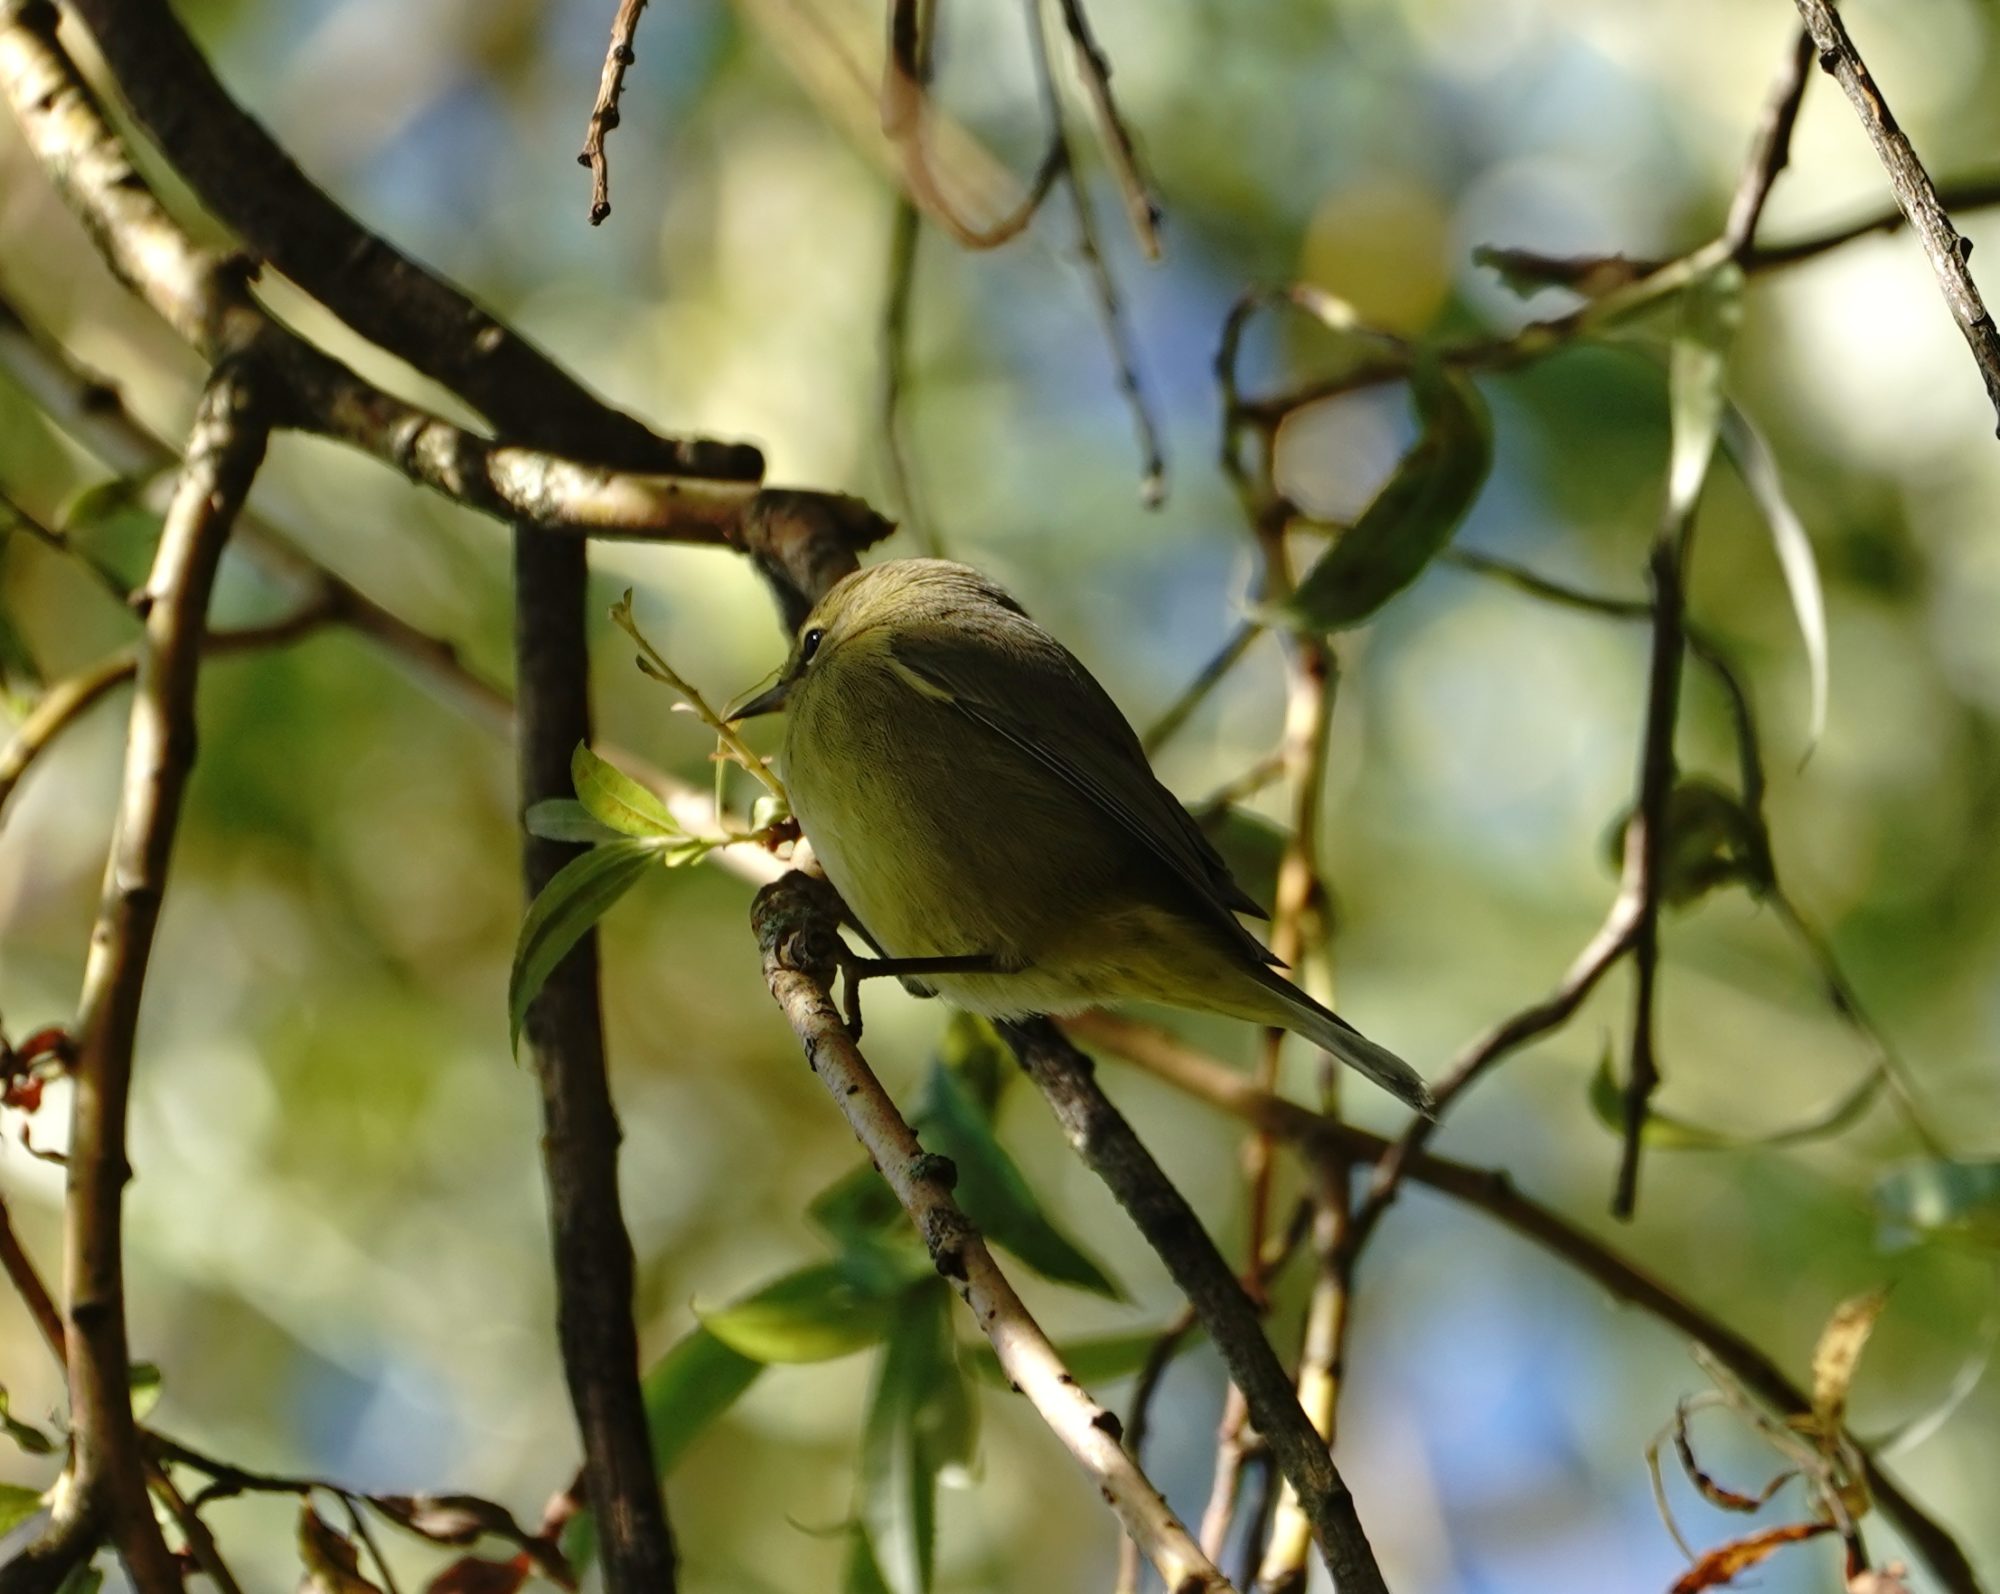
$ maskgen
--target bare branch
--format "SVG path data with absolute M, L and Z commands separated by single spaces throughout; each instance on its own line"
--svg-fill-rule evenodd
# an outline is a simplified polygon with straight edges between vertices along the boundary
M 48 687 L 0 750 L 0 816 L 4 816 L 7 801 L 31 764 L 66 730 L 113 690 L 135 678 L 141 654 L 137 646 L 118 651 L 95 665 Z M 273 622 L 208 633 L 203 639 L 203 653 L 209 657 L 270 649 L 295 641 L 338 618 L 338 602 L 329 592 Z
M 1071 1143 L 1133 1219 L 1189 1301 L 1247 1403 L 1251 1421 L 1268 1442 L 1281 1474 L 1296 1488 L 1340 1594 L 1379 1594 L 1385 1587 L 1349 1491 L 1328 1450 L 1299 1405 L 1291 1380 L 1266 1338 L 1256 1308 L 1186 1200 L 1092 1078 L 1092 1063 L 1047 1019 L 998 1025 L 1017 1058 L 1048 1100 Z
M 635 60 L 634 41 L 646 0 L 619 0 L 597 94 L 589 117 L 583 149 L 578 156 L 578 164 L 589 168 L 592 175 L 592 198 L 588 217 L 593 227 L 601 224 L 611 212 L 607 142 L 609 132 L 621 124 L 619 104 L 626 71 Z
M 1732 256 L 1740 260 L 1749 252 L 1770 191 L 1789 160 L 1791 142 L 1805 88 L 1813 51 L 1811 37 L 1801 30 L 1770 93 L 1721 235 Z
M 1947 304 L 1970 349 L 1996 410 L 2000 410 L 2000 336 L 1968 269 L 1970 244 L 1954 227 L 1929 176 L 1879 90 L 1831 0 L 1795 0 L 1816 48 L 1821 67 L 1837 80 L 1849 98 L 1887 174 L 1896 201 L 1915 232 L 1934 271 Z
M 1811 1397 L 1748 1340 L 1556 1212 L 1520 1193 L 1504 1171 L 1468 1165 L 1380 1137 L 1260 1089 L 1238 1070 L 1204 1056 L 1155 1026 L 1096 1013 L 1063 1021 L 1069 1034 L 1139 1067 L 1188 1094 L 1317 1153 L 1320 1146 L 1335 1147 L 1358 1161 L 1399 1159 L 1405 1177 L 1490 1216 L 1606 1288 L 1611 1294 L 1667 1324 L 1707 1350 L 1748 1388 L 1782 1412 L 1805 1413 L 1812 1410 Z M 1981 1584 L 1963 1550 L 1864 1449 L 1870 1491 L 1877 1503 L 1951 1594 L 1980 1594 Z
M 1100 1489 L 1174 1594 L 1228 1590 L 1228 1585 L 1121 1444 L 1119 1420 L 1079 1385 L 1001 1272 L 983 1240 L 950 1194 L 956 1175 L 948 1159 L 928 1154 L 866 1063 L 828 993 L 841 953 L 839 899 L 824 881 L 794 871 L 758 893 L 751 912 L 771 993 L 800 1040 L 808 1061 L 908 1213 L 938 1268 L 964 1301 L 1007 1374 Z
M 121 804 L 75 1025 L 64 1288 L 71 1409 L 75 1432 L 74 1490 L 62 1510 L 107 1524 L 136 1583 L 145 1591 L 179 1589 L 181 1580 L 151 1511 L 131 1403 L 122 1269 L 122 1198 L 130 1173 L 125 1154 L 125 1125 L 138 1014 L 185 785 L 195 756 L 194 700 L 208 600 L 229 529 L 263 457 L 270 422 L 247 366 L 234 360 L 221 366 L 205 392 L 143 597 L 146 607 Z
M 1133 138 L 1111 92 L 1111 65 L 1094 37 L 1082 0 L 1059 0 L 1063 21 L 1074 46 L 1080 73 L 1089 92 L 1102 143 L 1122 195 L 1133 232 L 1148 260 L 1158 261 L 1162 252 L 1158 229 L 1161 211 L 1141 171 Z

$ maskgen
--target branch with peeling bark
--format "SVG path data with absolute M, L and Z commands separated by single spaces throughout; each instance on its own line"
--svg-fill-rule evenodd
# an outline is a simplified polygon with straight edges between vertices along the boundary
M 842 953 L 838 929 L 843 909 L 825 881 L 793 871 L 758 893 L 750 910 L 771 993 L 799 1039 L 809 1063 L 911 1219 L 938 1269 L 962 1298 L 1005 1372 L 1098 1487 L 1173 1594 L 1193 1594 L 1230 1587 L 1124 1448 L 1118 1418 L 1084 1391 L 1010 1285 L 983 1240 L 950 1193 L 955 1176 L 948 1159 L 928 1154 L 869 1068 L 828 991 Z

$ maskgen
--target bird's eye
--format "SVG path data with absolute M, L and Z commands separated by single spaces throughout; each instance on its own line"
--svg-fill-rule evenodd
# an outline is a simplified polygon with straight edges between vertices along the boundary
M 824 633 L 821 628 L 815 627 L 806 631 L 801 640 L 800 649 L 801 663 L 808 663 L 813 659 L 823 639 Z

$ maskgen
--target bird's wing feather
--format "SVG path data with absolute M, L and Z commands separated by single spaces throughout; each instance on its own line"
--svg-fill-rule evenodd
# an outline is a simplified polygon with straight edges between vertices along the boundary
M 899 633 L 889 648 L 895 662 L 955 708 L 1037 760 L 1103 811 L 1189 887 L 1194 899 L 1244 942 L 1246 952 L 1261 962 L 1276 961 L 1234 918 L 1234 913 L 1269 916 L 1240 886 L 1190 814 L 1153 774 L 1137 736 L 1111 698 L 1066 648 L 1025 616 L 1010 616 L 1000 637 L 967 639 L 957 627 L 916 627 Z M 1004 649 L 1006 669 L 979 668 L 995 648 Z M 991 689 L 994 679 L 1008 682 L 1004 699 Z

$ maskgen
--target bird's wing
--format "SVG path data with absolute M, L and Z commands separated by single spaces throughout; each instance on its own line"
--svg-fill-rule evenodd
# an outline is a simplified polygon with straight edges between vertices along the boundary
M 1267 950 L 1235 921 L 1236 912 L 1266 918 L 1266 911 L 1245 893 L 1190 814 L 1153 774 L 1137 735 L 1109 696 L 1067 649 L 1033 622 L 1009 615 L 1002 638 L 966 639 L 957 628 L 921 627 L 901 632 L 890 646 L 891 657 L 919 689 L 945 702 L 1038 761 L 1105 813 L 1189 887 L 1196 901 L 1244 942 L 1246 953 L 1263 962 L 1274 962 Z M 1007 683 L 1004 695 L 994 690 L 996 680 Z

